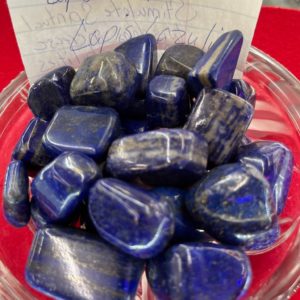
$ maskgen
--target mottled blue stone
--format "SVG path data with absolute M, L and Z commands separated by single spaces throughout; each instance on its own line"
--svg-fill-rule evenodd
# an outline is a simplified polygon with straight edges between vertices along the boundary
M 28 99 L 28 105 L 32 111 L 34 115 L 38 117 L 46 120 L 50 120 L 57 110 L 62 106 L 70 104 L 71 100 L 70 95 L 70 86 L 72 81 L 75 74 L 75 70 L 69 66 L 65 66 L 54 70 L 49 73 L 34 83 L 30 89 Z
M 26 166 L 38 168 L 42 167 L 46 165 L 51 162 L 52 158 L 48 154 L 42 142 L 43 135 L 47 128 L 48 122 L 42 120 L 38 118 L 34 118 L 36 119 L 31 120 L 18 142 L 12 154 L 12 158 L 18 160 L 22 160 Z
M 241 79 L 233 79 L 231 83 L 229 89 L 230 92 L 244 99 L 250 103 L 253 107 L 255 107 L 256 99 L 256 92 L 254 88 L 249 84 L 245 81 Z
M 46 215 L 41 211 L 37 205 L 36 200 L 33 198 L 31 198 L 31 218 L 36 229 L 38 229 L 51 226 L 53 224 L 52 222 L 48 220 L 47 215 Z
M 272 191 L 276 209 L 278 214 L 280 214 L 284 207 L 288 193 L 291 181 L 293 170 L 293 156 L 290 150 L 285 146 L 279 142 L 263 141 L 257 141 L 244 146 L 240 147 L 238 153 L 237 160 L 244 164 L 256 167 L 265 177 L 269 183 Z
M 70 92 L 72 99 L 72 105 L 99 106 L 105 106 L 112 107 L 120 111 L 126 111 L 128 108 L 131 101 L 134 101 L 136 92 L 138 87 L 138 75 L 134 65 L 127 60 L 123 54 L 116 52 L 108 52 L 87 57 L 79 68 L 71 84 Z
M 30 218 L 30 205 L 28 191 L 29 185 L 28 176 L 24 165 L 22 161 L 12 161 L 8 166 L 6 173 L 3 192 L 3 202 L 4 214 L 6 218 L 9 223 L 16 227 L 20 227 L 24 226 L 29 222 Z
M 34 179 L 31 186 L 32 196 L 36 200 L 36 204 L 38 207 L 44 214 L 49 222 L 67 223 L 74 214 L 87 195 L 89 190 L 89 187 L 101 176 L 100 171 L 96 164 L 92 159 L 81 153 L 75 152 L 65 152 L 59 156 L 42 170 Z
M 165 51 L 158 64 L 156 70 L 155 75 L 171 75 L 180 77 L 186 80 L 188 79 L 188 75 L 189 73 L 204 54 L 202 50 L 196 47 L 191 45 L 178 44 L 170 47 Z
M 57 299 L 113 300 L 128 299 L 134 299 L 140 277 L 143 271 L 144 265 L 143 261 L 132 257 L 121 252 L 101 240 L 97 237 L 81 230 L 52 228 L 45 228 L 37 231 L 32 245 L 26 268 L 26 278 L 28 283 L 34 288 L 48 295 Z
M 174 232 L 175 223 L 174 214 L 171 207 L 168 202 L 164 201 L 159 202 L 144 191 L 135 186 L 117 179 L 108 178 L 99 180 L 90 191 L 88 204 L 91 218 L 99 234 L 106 240 L 123 251 L 136 257 L 145 259 L 155 256 L 165 248 L 172 237 Z
M 233 300 L 245 294 L 249 287 L 252 276 L 251 268 L 246 254 L 239 250 L 228 246 L 205 243 L 186 243 L 173 246 L 163 253 L 148 262 L 146 272 L 148 281 L 154 293 L 159 300 L 229 300 Z
M 200 94 L 184 128 L 190 130 L 200 133 L 205 137 L 208 143 L 209 153 L 208 161 L 212 165 L 217 165 L 228 162 L 231 158 L 239 145 L 241 140 L 251 121 L 253 114 L 253 106 L 241 98 L 228 92 L 218 89 L 214 89 L 212 90 L 203 90 Z
M 202 137 L 196 133 L 181 129 L 162 129 L 124 137 L 113 142 L 109 150 L 106 168 L 109 173 L 115 177 L 126 179 L 140 178 L 146 184 L 163 186 L 166 185 L 184 185 L 192 183 L 199 179 L 206 172 L 207 158 L 207 143 Z
M 137 71 L 138 75 L 138 86 L 137 91 L 138 95 L 145 95 L 146 89 L 149 81 L 154 73 L 154 69 L 157 63 L 157 43 L 155 37 L 151 34 L 144 34 L 130 39 L 117 47 L 115 51 L 123 54 L 135 67 Z
M 243 42 L 243 36 L 241 32 L 235 29 L 234 31 L 228 32 L 221 35 L 210 48 L 198 61 L 188 76 L 188 84 L 195 97 L 204 87 L 211 88 L 215 88 L 228 89 L 232 80 L 237 64 Z
M 123 118 L 121 121 L 122 125 L 122 128 L 125 135 L 130 135 L 135 134 L 142 133 L 148 130 L 147 121 L 145 120 L 131 119 L 127 119 Z
M 153 78 L 148 86 L 146 100 L 147 121 L 149 128 L 160 128 L 162 127 L 167 128 L 180 127 L 186 120 L 187 115 L 189 112 L 189 100 L 187 94 L 185 80 L 179 77 L 167 75 L 161 75 Z
M 258 170 L 252 167 L 247 167 L 240 163 L 219 166 L 210 171 L 205 178 L 194 186 L 186 198 L 186 206 L 191 216 L 214 238 L 225 243 L 237 245 L 243 245 L 243 240 L 236 238 L 235 233 L 243 234 L 254 233 L 270 229 L 277 218 L 269 183 Z
M 43 143 L 47 150 L 52 156 L 56 156 L 66 151 L 77 151 L 85 154 L 95 159 L 99 160 L 103 159 L 112 141 L 120 135 L 120 123 L 118 113 L 114 110 L 110 108 L 100 107 L 70 106 L 65 106 L 58 110 L 49 125 L 43 137 Z

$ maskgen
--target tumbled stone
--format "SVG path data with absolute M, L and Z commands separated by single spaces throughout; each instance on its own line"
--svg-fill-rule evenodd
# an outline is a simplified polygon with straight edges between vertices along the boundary
M 8 222 L 12 225 L 16 227 L 21 227 L 27 225 L 30 219 L 30 205 L 28 191 L 29 186 L 28 177 L 25 167 L 22 161 L 12 161 L 8 166 L 5 179 L 3 191 L 3 202 L 4 214 Z
M 187 115 L 189 111 L 189 101 L 186 90 L 185 80 L 175 76 L 165 75 L 161 75 L 153 78 L 148 87 L 146 99 L 147 121 L 149 128 L 169 128 L 178 127 L 183 124 L 186 120 Z
M 244 146 L 240 147 L 238 153 L 237 160 L 247 165 L 250 165 L 257 168 L 265 177 L 269 182 L 273 195 L 277 214 L 281 213 L 284 207 L 288 193 L 291 181 L 293 170 L 293 156 L 290 150 L 285 146 L 279 142 L 263 141 L 257 141 Z
M 121 111 L 126 111 L 131 101 L 133 101 L 138 85 L 138 75 L 134 65 L 127 60 L 123 54 L 116 52 L 108 52 L 88 57 L 79 68 L 71 84 L 70 94 L 71 94 L 73 105 L 96 106 L 106 106 L 114 108 Z
M 85 154 L 97 160 L 103 159 L 112 141 L 120 135 L 120 123 L 118 113 L 114 110 L 110 108 L 100 107 L 70 106 L 65 106 L 58 110 L 49 125 L 43 137 L 43 143 L 47 150 L 52 156 L 56 156 L 66 151 L 77 151 Z
M 194 186 L 186 198 L 186 204 L 188 211 L 195 221 L 199 222 L 206 231 L 214 238 L 225 243 L 237 245 L 243 245 L 243 240 L 236 238 L 235 233 L 242 234 L 254 233 L 270 229 L 277 218 L 269 183 L 258 170 L 252 167 L 247 167 L 240 163 L 221 165 L 213 169 L 209 172 L 205 178 Z
M 198 300 L 202 299 L 209 300 L 214 300 L 218 299 L 227 300 L 239 299 L 248 290 L 252 276 L 251 268 L 246 254 L 239 250 L 228 246 L 204 243 L 177 244 L 166 251 L 148 262 L 146 270 L 147 278 L 152 290 L 159 300 Z
M 101 176 L 100 171 L 96 164 L 92 159 L 81 153 L 77 152 L 65 152 L 59 156 L 42 170 L 34 179 L 31 186 L 32 196 L 36 201 L 36 204 L 46 217 L 49 222 L 64 223 L 68 223 L 80 205 L 87 195 L 90 186 Z
M 241 32 L 237 30 L 236 30 L 222 34 L 202 57 L 198 61 L 188 76 L 188 84 L 194 95 L 196 97 L 203 88 L 216 88 L 225 89 L 229 88 L 231 82 L 236 68 L 241 49 L 243 42 L 243 36 Z
M 127 119 L 123 118 L 121 121 L 122 125 L 122 128 L 125 135 L 130 135 L 140 133 L 142 133 L 148 130 L 147 121 L 145 120 L 131 119 Z
M 217 165 L 228 162 L 235 152 L 251 121 L 253 114 L 253 106 L 241 98 L 228 92 L 218 89 L 213 90 L 203 90 L 200 94 L 184 128 L 190 130 L 200 133 L 205 137 L 208 143 L 209 153 L 208 159 L 211 165 Z
M 52 224 L 52 222 L 48 220 L 47 215 L 44 214 L 39 208 L 36 203 L 36 200 L 33 198 L 31 198 L 31 218 L 36 229 L 38 229 L 51 226 Z
M 72 81 L 75 74 L 75 70 L 69 66 L 66 66 L 55 69 L 34 83 L 30 89 L 28 99 L 28 105 L 32 111 L 34 115 L 45 120 L 50 120 L 57 110 L 62 106 L 70 104 L 71 100 L 70 95 L 70 86 Z
M 80 230 L 61 228 L 45 228 L 37 231 L 32 245 L 26 268 L 26 278 L 28 283 L 34 288 L 50 296 L 61 299 L 84 299 L 89 300 L 102 299 L 116 300 L 125 299 L 134 299 L 140 277 L 143 271 L 144 262 L 123 253 L 99 239 L 100 238 Z
M 106 240 L 123 251 L 133 256 L 145 259 L 156 255 L 164 249 L 169 241 L 173 237 L 175 223 L 173 210 L 166 201 L 157 201 L 147 193 L 135 186 L 117 179 L 108 178 L 99 180 L 90 191 L 88 204 L 90 216 L 99 234 Z
M 244 99 L 250 103 L 253 107 L 255 107 L 256 99 L 256 92 L 254 88 L 249 84 L 245 81 L 241 79 L 233 79 L 231 83 L 229 89 L 230 92 Z
M 207 159 L 207 144 L 203 137 L 196 133 L 181 129 L 162 129 L 125 137 L 119 139 L 113 142 L 108 153 L 106 169 L 112 176 L 124 179 L 132 179 L 138 177 L 144 182 L 153 185 L 183 185 L 192 183 L 199 179 L 206 171 Z

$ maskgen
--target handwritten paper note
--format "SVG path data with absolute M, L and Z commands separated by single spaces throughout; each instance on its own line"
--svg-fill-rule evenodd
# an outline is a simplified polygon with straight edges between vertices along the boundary
M 160 50 L 173 43 L 184 43 L 194 45 L 207 50 L 216 39 L 224 32 L 235 29 L 241 30 L 245 38 L 242 52 L 238 66 L 242 71 L 253 35 L 262 0 L 126 0 L 7 0 L 16 35 L 18 41 L 27 75 L 31 83 L 52 69 L 64 65 L 72 65 L 77 68 L 84 58 L 90 54 L 100 53 L 104 51 L 113 49 L 116 45 L 138 35 L 145 33 L 151 33 L 156 36 Z

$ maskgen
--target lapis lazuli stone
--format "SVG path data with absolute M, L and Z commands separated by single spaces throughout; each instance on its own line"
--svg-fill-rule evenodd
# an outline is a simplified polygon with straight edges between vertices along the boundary
M 207 158 L 207 144 L 203 137 L 196 133 L 181 129 L 160 129 L 162 130 L 149 131 L 145 133 L 124 137 L 113 142 L 108 153 L 106 169 L 112 176 L 124 179 L 131 179 L 139 177 L 143 182 L 152 185 L 184 185 L 192 183 L 199 179 L 206 172 Z
M 222 34 L 211 47 L 198 61 L 188 76 L 188 84 L 195 98 L 204 87 L 213 88 L 228 89 L 232 80 L 237 64 L 243 42 L 243 36 L 241 32 L 236 30 Z
M 87 58 L 79 68 L 72 82 L 70 91 L 73 105 L 98 106 L 106 106 L 114 108 L 120 111 L 126 111 L 128 108 L 131 101 L 134 101 L 138 85 L 138 75 L 134 65 L 127 60 L 123 54 L 116 52 L 107 52 L 102 54 L 98 54 Z
M 291 181 L 293 170 L 293 156 L 290 150 L 285 146 L 279 142 L 263 141 L 257 141 L 244 146 L 240 147 L 238 153 L 237 160 L 244 164 L 254 166 L 263 174 L 270 184 L 277 212 L 279 214 L 281 213 L 284 207 L 288 193 Z
M 253 106 L 241 98 L 228 92 L 218 89 L 214 89 L 212 90 L 203 90 L 200 94 L 184 128 L 190 130 L 200 133 L 205 137 L 208 143 L 209 153 L 208 159 L 211 165 L 217 165 L 228 162 L 231 158 L 239 145 L 241 140 L 251 121 L 253 114 Z
M 254 88 L 249 84 L 245 81 L 241 79 L 233 79 L 231 83 L 229 89 L 230 92 L 244 99 L 250 103 L 253 107 L 255 107 L 256 99 L 256 92 Z
M 198 300 L 202 299 L 209 300 L 214 300 L 218 299 L 227 300 L 232 300 L 242 296 L 248 290 L 252 276 L 251 268 L 246 254 L 239 250 L 228 246 L 206 243 L 188 243 L 173 246 L 163 253 L 148 262 L 146 272 L 148 281 L 155 295 L 161 300 Z
M 47 216 L 48 221 L 58 223 L 62 222 L 66 223 L 70 220 L 88 193 L 89 188 L 101 175 L 98 167 L 92 159 L 81 153 L 77 152 L 65 152 L 59 156 L 42 170 L 34 179 L 31 186 L 32 196 L 36 201 L 36 204 L 41 211 Z
M 29 185 L 28 176 L 24 165 L 22 161 L 12 161 L 8 166 L 5 179 L 3 193 L 3 202 L 4 214 L 6 218 L 9 223 L 16 227 L 20 227 L 24 226 L 29 222 L 30 218 L 30 205 L 28 191 Z
M 150 128 L 167 128 L 180 127 L 186 120 L 187 115 L 189 111 L 189 101 L 187 94 L 185 80 L 179 77 L 167 75 L 161 75 L 153 78 L 148 87 L 146 99 L 147 123 Z
M 135 134 L 142 133 L 148 130 L 147 122 L 146 120 L 132 119 L 127 119 L 123 118 L 121 121 L 123 131 L 125 135 L 130 135 Z
M 53 156 L 57 156 L 65 151 L 77 151 L 85 154 L 97 160 L 103 159 L 112 141 L 120 135 L 120 123 L 118 113 L 114 110 L 110 108 L 100 107 L 72 106 L 65 106 L 58 110 L 50 123 L 44 135 L 43 140 L 44 145 L 49 153 Z
M 33 198 L 31 198 L 31 203 L 30 201 L 31 207 L 31 218 L 33 222 L 33 223 L 37 229 L 52 226 L 50 225 L 55 224 L 48 220 L 47 215 L 46 215 L 41 211 L 37 205 L 36 200 Z
M 173 235 L 175 225 L 174 214 L 171 207 L 167 201 L 157 201 L 146 192 L 132 185 L 114 178 L 100 179 L 90 191 L 88 204 L 91 218 L 99 234 L 106 240 L 123 251 L 133 256 L 146 259 L 155 256 L 165 248 Z
M 84 299 L 89 300 L 102 299 L 116 300 L 125 299 L 134 299 L 137 288 L 144 266 L 144 262 L 123 253 L 99 239 L 100 238 L 81 230 L 61 228 L 45 228 L 37 231 L 32 245 L 26 268 L 26 278 L 29 284 L 34 288 L 50 296 L 61 299 Z
M 245 234 L 258 232 L 270 229 L 276 220 L 276 212 L 273 202 L 272 193 L 268 182 L 258 170 L 252 167 L 247 167 L 240 163 L 221 165 L 213 169 L 209 172 L 205 178 L 194 186 L 186 198 L 186 204 L 188 211 L 195 221 L 199 222 L 210 235 L 218 240 L 228 244 L 243 245 L 243 241 L 235 237 L 235 233 Z
M 16 146 L 13 152 L 12 158 L 18 160 L 22 160 L 25 164 L 27 166 L 38 168 L 43 167 L 49 163 L 53 159 L 48 154 L 42 142 L 42 139 L 48 125 L 48 122 L 42 120 L 38 118 L 34 118 L 36 119 L 31 120 L 21 137 Z
M 38 117 L 46 120 L 50 120 L 57 110 L 62 106 L 70 104 L 71 100 L 70 95 L 70 86 L 72 81 L 75 74 L 75 70 L 69 66 L 65 66 L 54 70 L 49 73 L 34 83 L 30 89 L 28 99 L 28 104 L 34 115 Z
M 144 96 L 148 85 L 148 83 L 154 73 L 154 69 L 157 63 L 157 43 L 155 37 L 151 34 L 144 34 L 131 39 L 118 46 L 115 51 L 123 54 L 135 67 L 137 71 L 138 75 L 138 82 L 137 95 Z

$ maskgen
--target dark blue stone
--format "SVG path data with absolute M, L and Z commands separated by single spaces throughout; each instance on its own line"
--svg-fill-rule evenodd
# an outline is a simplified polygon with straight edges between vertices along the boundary
M 46 228 L 38 230 L 35 236 L 26 268 L 26 278 L 28 283 L 34 288 L 49 296 L 59 299 L 78 299 L 93 300 L 97 299 L 106 300 L 134 299 L 140 277 L 143 271 L 144 266 L 144 262 L 120 252 L 116 249 L 102 241 L 97 237 L 80 230 L 70 229 Z
M 146 120 L 130 119 L 124 119 L 124 117 L 121 121 L 123 130 L 125 135 L 129 135 L 141 133 L 145 132 L 148 128 Z
M 16 227 L 21 227 L 27 225 L 30 219 L 30 205 L 28 191 L 29 185 L 28 176 L 24 165 L 22 161 L 12 161 L 8 166 L 6 173 L 3 192 L 3 202 L 4 214 L 6 218 L 9 223 Z
M 145 98 L 139 99 L 141 98 L 138 98 L 136 99 L 130 103 L 130 107 L 124 112 L 126 113 L 122 113 L 122 116 L 129 118 L 138 119 L 145 119 L 146 117 L 146 103 Z
M 148 281 L 154 293 L 159 300 L 232 300 L 242 296 L 248 290 L 252 276 L 251 268 L 246 254 L 239 250 L 228 246 L 205 243 L 187 243 L 173 246 L 160 255 L 148 262 L 146 272 Z
M 47 215 L 46 215 L 41 211 L 37 205 L 36 200 L 33 198 L 31 198 L 31 218 L 36 229 L 38 229 L 51 226 L 53 224 L 52 222 L 48 220 Z
M 174 215 L 171 207 L 168 202 L 164 201 L 159 202 L 144 191 L 135 186 L 119 180 L 109 178 L 99 180 L 90 191 L 88 204 L 91 218 L 99 234 L 106 240 L 123 251 L 136 257 L 143 258 L 147 258 L 155 256 L 165 248 L 172 237 L 174 232 L 175 222 Z
M 125 137 L 114 141 L 109 150 L 106 167 L 108 172 L 115 177 L 126 179 L 133 179 L 139 177 L 144 183 L 152 185 L 184 185 L 192 183 L 199 179 L 206 171 L 207 159 L 207 143 L 202 137 L 196 133 L 181 129 L 162 129 Z
M 234 31 L 228 32 L 221 35 L 210 48 L 198 61 L 188 76 L 188 84 L 194 96 L 197 96 L 203 87 L 212 88 L 228 89 L 232 80 L 237 64 L 243 42 L 243 36 L 241 32 L 235 29 Z
M 94 161 L 90 158 L 83 154 L 75 152 L 65 152 L 44 168 L 34 179 L 31 188 L 33 198 L 35 198 L 37 206 L 44 214 L 49 222 L 64 223 L 68 223 L 80 205 L 87 195 L 89 188 L 101 175 L 99 169 Z
M 258 170 L 252 167 L 247 167 L 240 163 L 219 166 L 210 171 L 205 178 L 194 186 L 186 198 L 186 206 L 190 214 L 210 235 L 218 240 L 228 244 L 243 245 L 243 241 L 235 236 L 236 233 L 243 234 L 254 233 L 270 229 L 277 218 L 269 183 Z
M 38 168 L 42 167 L 46 165 L 51 162 L 52 158 L 48 154 L 42 142 L 42 138 L 48 126 L 48 122 L 42 120 L 38 118 L 34 118 L 36 119 L 31 120 L 21 137 L 16 146 L 13 152 L 12 158 L 18 160 L 22 160 L 26 166 Z
M 34 83 L 30 89 L 28 99 L 28 104 L 34 115 L 38 117 L 46 120 L 50 120 L 57 110 L 62 106 L 70 104 L 71 100 L 70 95 L 70 86 L 72 81 L 75 74 L 75 70 L 69 66 L 65 66 L 54 70 L 49 73 Z
M 137 91 L 138 95 L 145 95 L 146 89 L 149 81 L 154 73 L 154 69 L 157 63 L 157 43 L 155 37 L 151 34 L 144 34 L 130 39 L 119 46 L 114 50 L 123 54 L 135 67 L 137 71 L 138 75 L 138 87 Z
M 134 65 L 127 60 L 123 54 L 116 52 L 106 52 L 106 53 L 94 55 L 87 58 L 79 68 L 72 82 L 70 91 L 73 105 L 98 106 L 107 106 L 112 107 L 120 111 L 127 111 L 131 101 L 134 101 L 138 85 L 138 75 Z
M 190 130 L 200 133 L 205 137 L 208 143 L 209 153 L 208 159 L 211 165 L 217 165 L 228 162 L 231 158 L 239 145 L 241 140 L 251 121 L 253 114 L 253 106 L 241 98 L 228 92 L 217 89 L 213 90 L 203 90 L 200 94 L 184 128 Z
M 290 150 L 285 146 L 279 142 L 263 141 L 257 141 L 239 148 L 237 160 L 244 164 L 254 166 L 261 172 L 269 182 L 273 195 L 277 212 L 279 214 L 281 213 L 284 207 L 288 193 L 291 181 L 293 170 L 293 156 Z
M 167 128 L 179 127 L 186 121 L 186 117 L 189 111 L 189 100 L 187 96 L 185 80 L 175 76 L 165 75 L 161 75 L 153 78 L 148 87 L 146 99 L 147 121 L 149 128 L 160 128 L 162 127 Z
M 229 91 L 234 94 L 244 99 L 250 103 L 253 107 L 255 107 L 256 99 L 256 92 L 254 88 L 249 84 L 245 81 L 241 79 L 234 79 L 236 80 L 232 80 L 231 85 L 230 83 Z
M 156 69 L 155 75 L 171 75 L 180 77 L 186 80 L 188 79 L 188 75 L 189 73 L 204 54 L 202 50 L 196 47 L 191 45 L 178 44 L 170 47 L 166 50 L 160 60 Z
M 57 111 L 57 112 L 50 123 L 44 135 L 43 140 L 44 145 L 49 153 L 53 156 L 57 156 L 65 151 L 76 151 L 81 152 L 95 159 L 99 160 L 103 159 L 112 141 L 120 135 L 120 123 L 118 115 L 116 111 L 110 108 L 98 107 L 70 106 L 65 106 Z

